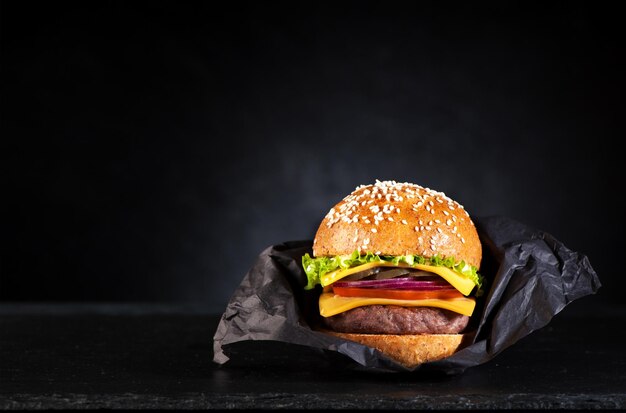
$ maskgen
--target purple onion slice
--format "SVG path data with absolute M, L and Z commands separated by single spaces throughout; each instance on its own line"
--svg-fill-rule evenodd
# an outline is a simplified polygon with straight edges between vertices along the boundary
M 397 289 L 433 290 L 438 289 L 453 288 L 449 283 L 441 278 L 424 280 L 419 278 L 411 277 L 399 277 L 397 278 L 378 280 L 339 281 L 336 282 L 332 285 L 337 287 L 360 288 L 374 288 Z

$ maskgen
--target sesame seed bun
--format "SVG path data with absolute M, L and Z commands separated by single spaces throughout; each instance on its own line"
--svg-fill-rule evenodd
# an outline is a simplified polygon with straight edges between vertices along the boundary
M 412 183 L 377 180 L 374 185 L 361 185 L 332 208 L 321 222 L 314 239 L 313 254 L 317 257 L 323 256 L 346 255 L 358 250 L 362 253 L 371 252 L 381 255 L 420 255 L 426 257 L 437 256 L 443 258 L 452 257 L 457 261 L 463 260 L 479 269 L 481 261 L 482 248 L 475 226 L 469 215 L 461 205 L 444 194 Z
M 403 335 L 369 334 L 364 334 L 342 333 L 326 330 L 325 333 L 349 340 L 354 341 L 377 350 L 408 368 L 414 368 L 421 364 L 436 361 L 448 357 L 452 355 L 465 345 L 466 336 L 462 334 L 425 334 Z

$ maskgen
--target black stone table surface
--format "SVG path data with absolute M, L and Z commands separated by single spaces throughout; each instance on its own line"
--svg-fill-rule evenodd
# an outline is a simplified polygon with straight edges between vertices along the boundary
M 220 314 L 208 314 L 193 306 L 142 304 L 0 304 L 0 407 L 7 409 L 359 409 L 429 410 L 490 409 L 622 410 L 626 408 L 626 306 L 604 304 L 600 297 L 592 296 L 572 303 L 554 318 L 549 325 L 527 336 L 486 364 L 471 368 L 459 375 L 448 377 L 364 371 L 340 354 L 319 352 L 305 347 L 269 342 L 254 342 L 236 349 L 237 355 L 220 367 L 212 362 L 212 340 Z

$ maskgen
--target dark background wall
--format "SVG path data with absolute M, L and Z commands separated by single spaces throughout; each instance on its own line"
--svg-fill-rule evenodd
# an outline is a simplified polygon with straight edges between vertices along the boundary
M 358 185 L 384 179 L 415 182 L 441 191 L 461 202 L 473 216 L 506 215 L 546 231 L 589 258 L 604 285 L 598 296 L 620 302 L 625 285 L 621 262 L 624 250 L 623 203 L 615 196 L 623 192 L 623 155 L 616 145 L 625 132 L 623 19 L 608 2 L 457 2 L 158 2 L 2 3 L 2 157 L 3 203 L 0 297 L 3 301 L 185 301 L 220 312 L 258 253 L 270 245 L 288 240 L 309 239 L 330 207 Z

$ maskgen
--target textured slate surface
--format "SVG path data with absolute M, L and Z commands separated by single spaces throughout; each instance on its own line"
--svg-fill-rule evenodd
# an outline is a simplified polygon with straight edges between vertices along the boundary
M 375 373 L 362 370 L 343 356 L 280 343 L 246 343 L 235 348 L 231 361 L 222 367 L 212 363 L 212 338 L 219 316 L 206 314 L 193 307 L 154 305 L 42 305 L 0 304 L 0 407 L 7 409 L 93 408 L 190 409 L 278 408 L 391 409 L 626 409 L 626 365 L 620 331 L 626 323 L 626 307 L 598 305 L 599 300 L 595 297 L 569 306 L 545 328 L 533 333 L 488 363 L 452 377 L 428 376 L 417 374 Z

